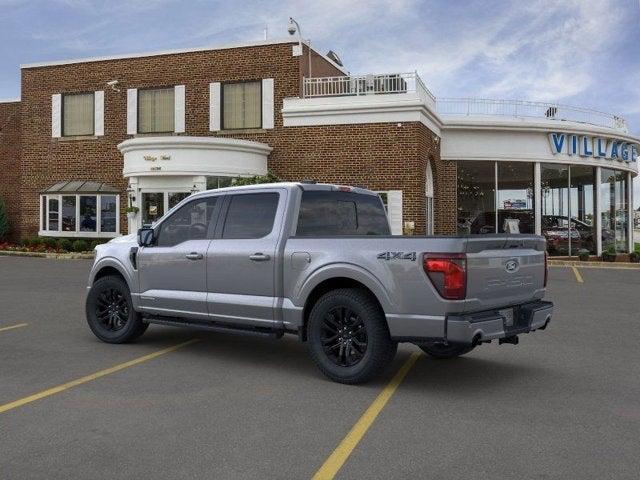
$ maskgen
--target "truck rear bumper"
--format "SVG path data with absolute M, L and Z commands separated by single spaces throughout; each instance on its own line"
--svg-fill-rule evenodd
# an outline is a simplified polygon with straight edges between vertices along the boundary
M 445 337 L 448 342 L 466 344 L 470 344 L 475 342 L 515 336 L 522 333 L 527 333 L 539 329 L 544 329 L 550 321 L 553 313 L 553 303 L 545 301 L 537 301 L 508 308 L 488 311 L 458 316 L 448 316 L 446 320 Z M 509 310 L 513 316 L 511 321 Z

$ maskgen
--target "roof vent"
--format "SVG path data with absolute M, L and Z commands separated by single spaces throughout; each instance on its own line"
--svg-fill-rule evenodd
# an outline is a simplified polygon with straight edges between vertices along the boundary
M 326 56 L 338 65 L 342 67 L 344 65 L 343 64 L 340 58 L 333 50 L 329 50 Z

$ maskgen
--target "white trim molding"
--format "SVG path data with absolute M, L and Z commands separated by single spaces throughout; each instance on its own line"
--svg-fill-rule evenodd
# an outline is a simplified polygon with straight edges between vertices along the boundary
M 398 94 L 325 97 L 303 98 L 285 98 L 282 110 L 284 126 L 307 126 L 376 123 L 389 123 L 420 122 L 439 136 L 442 128 L 442 122 L 433 109 L 416 93 L 400 93 Z
M 262 175 L 267 174 L 267 159 L 272 149 L 269 145 L 259 142 L 222 137 L 158 136 L 160 137 L 140 137 L 124 141 L 117 146 L 124 157 L 123 175 L 127 177 L 138 176 L 189 176 L 194 175 L 221 176 Z

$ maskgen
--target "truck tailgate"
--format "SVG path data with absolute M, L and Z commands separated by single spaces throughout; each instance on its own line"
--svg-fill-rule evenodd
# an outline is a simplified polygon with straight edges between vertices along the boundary
M 487 236 L 469 236 L 466 243 L 467 265 L 467 286 L 465 312 L 474 312 L 525 303 L 542 298 L 544 294 L 545 260 L 545 241 L 543 237 L 531 235 L 491 235 Z

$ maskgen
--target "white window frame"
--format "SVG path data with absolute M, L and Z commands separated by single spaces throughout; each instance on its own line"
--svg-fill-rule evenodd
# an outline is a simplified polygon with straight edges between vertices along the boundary
M 39 208 L 40 212 L 40 230 L 37 235 L 44 237 L 77 238 L 113 238 L 121 235 L 120 230 L 120 195 L 117 193 L 94 194 L 86 193 L 63 192 L 58 194 L 42 194 L 39 196 L 40 204 Z M 96 232 L 80 231 L 80 197 L 96 197 Z M 116 196 L 116 232 L 101 232 L 101 198 L 104 196 Z M 62 196 L 72 196 L 76 198 L 76 231 L 62 231 Z M 58 200 L 58 230 L 49 230 L 49 198 L 54 198 Z M 45 199 L 45 210 L 43 213 L 43 196 Z

